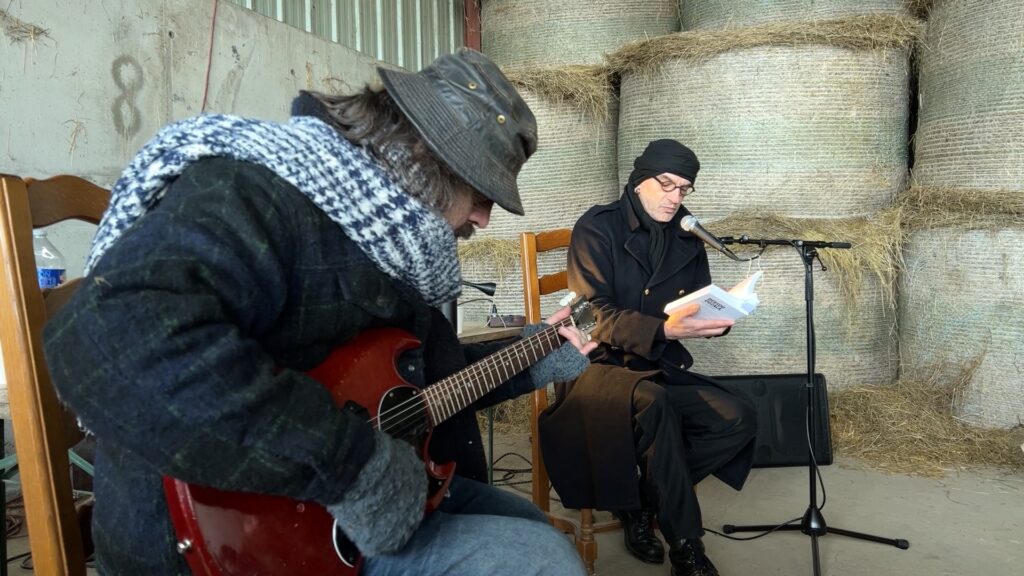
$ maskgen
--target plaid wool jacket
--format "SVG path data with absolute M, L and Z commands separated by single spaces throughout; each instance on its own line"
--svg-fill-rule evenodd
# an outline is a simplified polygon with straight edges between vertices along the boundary
M 175 539 L 161 485 L 163 475 L 226 490 L 268 493 L 327 504 L 338 502 L 373 450 L 372 430 L 366 422 L 337 408 L 326 389 L 302 373 L 320 363 L 332 349 L 372 326 L 403 327 L 428 344 L 402 355 L 396 368 L 410 383 L 422 386 L 463 367 L 466 361 L 449 325 L 412 290 L 382 273 L 331 220 L 298 190 L 263 167 L 217 157 L 197 162 L 173 183 L 164 200 L 128 230 L 102 258 L 69 303 L 45 328 L 45 348 L 53 379 L 61 397 L 97 437 L 94 530 L 98 566 L 102 574 L 189 574 L 187 566 L 175 550 Z M 485 460 L 474 415 L 469 409 L 436 429 L 431 448 L 436 461 L 456 460 L 466 476 L 482 479 Z M 478 408 L 533 389 L 528 376 L 519 377 L 480 400 Z

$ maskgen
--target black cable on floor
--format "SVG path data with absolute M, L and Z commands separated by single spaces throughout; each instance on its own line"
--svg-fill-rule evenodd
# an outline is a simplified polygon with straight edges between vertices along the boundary
M 801 521 L 803 517 L 798 517 L 756 535 L 745 537 L 737 537 L 725 534 L 709 528 L 704 528 L 705 531 L 727 539 L 738 541 L 744 541 L 757 539 L 772 533 L 786 526 L 792 525 Z
M 32 552 L 26 552 L 12 556 L 7 559 L 8 564 L 16 560 L 30 557 L 31 553 Z

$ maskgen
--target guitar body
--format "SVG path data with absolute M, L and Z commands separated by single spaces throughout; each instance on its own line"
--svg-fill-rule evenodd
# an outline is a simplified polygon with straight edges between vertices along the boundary
M 194 574 L 207 576 L 276 575 L 300 576 L 310 575 L 354 576 L 360 572 L 361 556 L 330 515 L 321 505 L 275 496 L 217 490 L 165 477 L 164 487 L 179 546 Z M 414 444 L 424 461 L 430 481 L 426 512 L 435 510 L 447 490 L 454 470 L 454 462 L 438 467 L 429 458 L 430 419 L 425 405 L 418 401 L 422 391 L 403 380 L 395 368 L 397 357 L 406 350 L 419 346 L 420 342 L 406 332 L 391 327 L 366 331 L 336 350 L 309 375 L 325 386 L 340 406 L 371 419 L 388 412 L 414 418 L 402 421 L 400 436 Z M 407 402 L 415 410 L 393 408 Z

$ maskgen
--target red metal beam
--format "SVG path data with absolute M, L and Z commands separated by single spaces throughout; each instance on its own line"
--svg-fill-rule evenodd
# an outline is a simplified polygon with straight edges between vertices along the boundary
M 464 0 L 464 46 L 480 51 L 481 49 L 481 17 L 480 0 Z

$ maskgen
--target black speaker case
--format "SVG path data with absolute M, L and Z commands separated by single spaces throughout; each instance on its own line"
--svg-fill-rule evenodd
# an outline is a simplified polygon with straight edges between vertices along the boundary
M 798 374 L 715 376 L 715 380 L 742 397 L 746 398 L 755 406 L 758 417 L 758 429 L 753 466 L 759 468 L 772 467 L 809 466 L 808 439 L 806 428 L 807 396 L 807 373 Z M 814 380 L 813 393 L 814 405 L 815 459 L 819 466 L 832 464 L 833 458 L 826 380 L 823 374 L 817 373 Z

